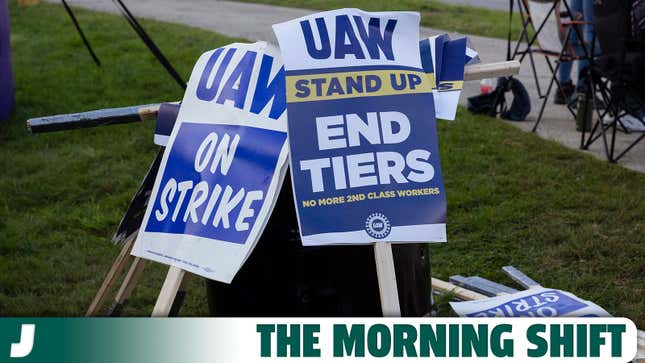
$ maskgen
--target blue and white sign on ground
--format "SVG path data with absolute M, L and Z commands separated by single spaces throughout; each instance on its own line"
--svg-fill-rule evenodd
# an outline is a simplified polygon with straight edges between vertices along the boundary
M 515 293 L 486 299 L 463 302 L 450 302 L 451 306 L 459 316 L 472 317 L 557 317 L 561 316 L 572 317 L 610 317 L 611 315 L 601 307 L 590 301 L 584 300 L 568 292 L 540 287 L 522 291 Z
M 355 9 L 342 9 L 312 15 L 273 26 L 285 61 L 292 178 L 303 245 L 311 245 L 372 243 L 376 241 L 397 242 L 445 242 L 446 200 L 439 159 L 432 87 L 421 66 L 418 38 L 419 32 L 419 14 L 410 12 L 388 12 L 370 13 Z
M 286 172 L 288 153 L 284 72 L 277 50 L 263 42 L 252 44 L 235 43 L 203 54 L 196 63 L 167 146 L 144 219 L 132 254 L 174 266 L 222 282 L 231 282 L 236 273 L 253 250 L 267 222 L 276 200 Z

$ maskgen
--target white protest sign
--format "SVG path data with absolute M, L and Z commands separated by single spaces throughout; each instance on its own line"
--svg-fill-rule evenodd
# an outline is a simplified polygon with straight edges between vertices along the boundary
M 455 120 L 459 97 L 463 88 L 464 76 L 464 68 L 466 64 L 474 59 L 478 59 L 477 53 L 472 49 L 467 47 L 467 38 L 462 38 L 453 40 L 446 34 L 442 34 L 421 40 L 419 44 L 420 48 L 421 58 L 424 70 L 430 78 L 432 82 L 436 82 L 433 91 L 437 119 L 451 120 Z
M 439 159 L 432 86 L 422 68 L 419 52 L 419 14 L 411 12 L 366 12 L 356 9 L 341 9 L 311 15 L 274 26 L 285 64 L 291 165 L 291 173 L 303 245 L 350 244 L 370 244 L 376 242 L 445 242 L 446 199 Z
M 451 307 L 459 316 L 470 317 L 553 317 L 560 316 L 583 317 L 610 317 L 611 315 L 595 303 L 581 299 L 569 292 L 540 287 L 526 290 L 515 293 L 485 299 L 462 302 L 450 302 Z
M 175 124 L 169 139 L 137 240 L 132 251 L 133 255 L 171 265 L 211 279 L 229 283 L 252 251 L 266 224 L 278 195 L 287 167 L 288 150 L 287 145 L 284 79 L 284 71 L 277 50 L 263 41 L 252 44 L 236 43 L 204 53 L 195 65 Z

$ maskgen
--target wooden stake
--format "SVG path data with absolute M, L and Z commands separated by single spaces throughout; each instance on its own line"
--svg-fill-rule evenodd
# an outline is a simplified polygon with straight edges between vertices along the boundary
M 492 78 L 515 75 L 519 73 L 520 67 L 520 62 L 516 60 L 509 61 L 483 64 L 478 64 L 466 67 L 464 70 L 464 81 L 481 80 L 481 79 Z
M 450 277 L 450 283 L 454 284 L 467 289 L 490 297 L 508 294 L 512 294 L 519 291 L 517 290 L 495 282 L 482 278 L 478 276 L 466 277 L 459 275 L 454 275 Z
M 169 314 L 170 317 L 175 317 L 179 316 L 179 313 L 184 302 L 187 294 L 187 289 L 188 283 L 190 279 L 191 274 L 187 272 L 184 277 L 177 293 L 171 307 Z
M 109 316 L 120 316 L 123 308 L 132 293 L 138 282 L 145 267 L 146 261 L 139 257 L 135 257 L 128 272 L 123 281 L 121 286 L 116 295 L 114 301 L 107 314 Z
M 155 305 L 151 317 L 165 317 L 169 316 L 174 301 L 186 275 L 186 271 L 172 265 L 169 270 Z
M 99 312 L 109 292 L 115 283 L 117 278 L 125 267 L 137 233 L 133 233 L 124 244 L 122 249 L 107 274 L 102 284 L 89 307 L 85 315 L 86 316 L 96 316 Z
M 116 108 L 111 108 L 70 114 L 66 114 L 33 118 L 27 121 L 27 126 L 30 132 L 35 133 L 40 133 L 84 128 L 138 122 L 152 120 L 156 118 L 159 108 L 161 104 L 150 104 Z
M 381 242 L 377 242 L 374 246 L 375 257 L 381 304 L 383 316 L 388 317 L 400 317 L 401 314 L 395 270 L 391 245 L 391 243 Z
M 433 288 L 439 291 L 445 292 L 453 294 L 460 299 L 466 301 L 484 299 L 489 297 L 482 294 L 457 286 L 445 281 L 436 278 L 432 278 L 431 283 Z

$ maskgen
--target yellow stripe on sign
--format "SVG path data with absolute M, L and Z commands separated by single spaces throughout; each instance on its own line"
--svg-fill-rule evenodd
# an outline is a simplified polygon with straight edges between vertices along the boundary
M 406 70 L 374 70 L 372 71 L 362 71 L 286 76 L 286 83 L 287 99 L 289 103 L 366 97 L 424 93 L 430 93 L 432 89 L 430 81 L 425 72 Z
M 426 73 L 426 77 L 427 76 L 429 80 L 429 84 L 432 89 L 436 89 L 436 78 L 434 73 Z
M 437 88 L 439 92 L 446 91 L 461 90 L 463 87 L 463 81 L 444 81 L 440 82 Z

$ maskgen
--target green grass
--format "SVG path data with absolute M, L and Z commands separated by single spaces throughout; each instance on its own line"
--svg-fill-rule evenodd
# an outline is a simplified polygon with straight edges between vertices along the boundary
M 133 124 L 30 136 L 25 127 L 25 119 L 36 116 L 180 99 L 182 93 L 120 17 L 78 10 L 78 16 L 104 64 L 101 69 L 94 66 L 61 6 L 45 4 L 22 9 L 10 2 L 13 59 L 17 88 L 17 107 L 12 117 L 0 128 L 0 315 L 82 315 L 119 250 L 108 242 L 157 149 L 152 143 L 153 123 Z M 456 123 L 439 122 L 439 135 L 443 169 L 448 198 L 448 244 L 431 246 L 433 275 L 445 279 L 454 274 L 474 274 L 510 284 L 499 269 L 508 263 L 517 266 L 546 286 L 566 290 L 596 302 L 614 314 L 631 318 L 642 327 L 645 322 L 643 291 L 645 284 L 645 175 L 623 169 L 520 131 L 495 119 L 472 115 L 461 109 Z M 200 53 L 231 41 L 216 34 L 177 25 L 146 21 L 142 23 L 185 78 Z M 167 268 L 151 262 L 125 313 L 131 315 L 149 315 Z M 207 313 L 203 279 L 193 279 L 182 315 L 202 315 Z M 450 314 L 444 300 L 442 313 Z
M 14 65 L 17 105 L 13 116 L 0 127 L 0 285 L 0 314 L 5 315 L 79 315 L 85 311 L 119 249 L 108 241 L 158 149 L 152 142 L 154 122 L 38 135 L 31 135 L 26 131 L 25 120 L 29 117 L 182 99 L 183 92 L 153 57 L 126 22 L 118 16 L 79 10 L 77 16 L 103 65 L 100 69 L 94 65 L 62 6 L 43 4 L 33 7 L 20 7 L 10 1 L 12 59 Z M 186 80 L 200 53 L 234 41 L 220 35 L 186 27 L 143 20 L 143 25 Z M 165 267 L 149 264 L 143 281 L 127 313 L 143 315 L 149 312 L 163 280 Z M 191 314 L 206 314 L 205 295 L 201 280 L 196 279 L 184 313 Z
M 507 11 L 494 10 L 462 5 L 449 5 L 436 0 L 354 0 L 350 2 L 339 0 L 236 0 L 236 1 L 257 3 L 320 10 L 329 10 L 347 7 L 353 7 L 368 11 L 389 11 L 393 10 L 408 11 L 417 11 L 421 13 L 421 25 L 453 32 L 507 39 L 509 18 Z M 518 14 L 515 14 L 512 30 L 515 40 L 519 34 L 521 27 Z

